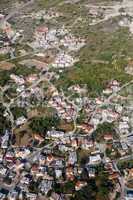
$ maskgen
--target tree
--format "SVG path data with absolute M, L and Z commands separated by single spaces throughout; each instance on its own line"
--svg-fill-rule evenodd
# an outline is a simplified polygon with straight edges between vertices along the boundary
M 92 137 L 93 135 L 93 139 L 94 138 L 98 141 L 99 141 L 104 138 L 102 137 L 107 133 L 115 133 L 114 126 L 114 125 L 115 124 L 111 123 L 104 122 L 103 124 L 99 124 L 96 130 L 94 131 Z
M 11 111 L 13 115 L 15 120 L 20 117 L 23 116 L 27 117 L 26 116 L 26 110 L 23 108 L 17 107 L 13 107 L 12 106 Z
M 34 193 L 38 193 L 38 183 L 34 181 L 31 181 L 29 185 L 29 191 Z
M 108 176 L 108 174 L 103 171 L 100 171 L 97 177 L 97 183 L 98 191 L 97 195 L 98 199 L 104 200 L 108 200 L 108 195 L 110 191 L 111 188 L 112 190 L 113 186 L 113 185 L 111 181 L 109 181 Z
M 3 133 L 6 129 L 10 129 L 11 127 L 10 121 L 9 121 L 3 116 L 4 114 L 4 110 L 5 110 L 3 106 L 0 104 L 0 133 Z
M 83 200 L 90 200 L 88 199 L 95 200 L 96 199 L 97 187 L 95 181 L 96 180 L 90 180 L 87 186 L 84 187 L 80 190 L 76 192 L 75 191 L 75 196 L 70 200 L 80 200 L 78 199 Z
M 3 86 L 8 83 L 8 82 L 10 79 L 10 71 L 6 72 L 8 71 L 2 70 L 4 71 L 0 71 L 0 85 Z
M 55 183 L 54 186 L 54 191 L 59 194 L 62 193 L 63 193 L 63 188 L 60 183 Z
M 57 128 L 57 125 L 58 127 L 60 121 L 58 117 L 54 116 L 50 117 L 36 117 L 31 120 L 30 127 L 33 131 L 41 134 L 42 135 L 43 135 L 49 130 L 53 127 Z
M 75 183 L 71 181 L 69 181 L 66 183 L 65 184 L 63 188 L 63 192 L 66 193 L 73 193 L 75 189 Z
M 110 157 L 111 155 L 112 150 L 108 148 L 107 147 L 106 152 L 107 157 Z

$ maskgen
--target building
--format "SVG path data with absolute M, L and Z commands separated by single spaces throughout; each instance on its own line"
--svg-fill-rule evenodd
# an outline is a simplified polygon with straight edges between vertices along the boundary
M 95 154 L 97 155 L 91 155 L 89 158 L 89 164 L 91 165 L 95 165 L 100 164 L 102 160 L 101 159 L 100 154 Z

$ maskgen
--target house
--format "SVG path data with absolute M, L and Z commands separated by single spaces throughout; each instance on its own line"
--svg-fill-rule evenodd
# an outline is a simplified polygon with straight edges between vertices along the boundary
M 113 140 L 113 138 L 112 134 L 108 134 L 110 133 L 104 135 L 104 140 L 107 141 Z
M 52 154 L 48 154 L 50 155 L 47 155 L 46 160 L 46 164 L 48 164 L 48 165 L 52 163 L 54 160 L 55 159 L 53 155 Z
M 127 123 L 130 121 L 128 116 L 122 116 L 121 120 L 124 122 L 128 122 Z
M 83 88 L 79 87 L 81 86 L 77 84 L 78 85 L 73 85 L 68 88 L 69 91 L 75 92 L 81 94 L 81 93 L 85 94 L 87 91 L 87 89 L 85 88 L 87 88 L 85 84 Z
M 26 194 L 27 199 L 30 200 L 37 200 L 37 194 L 28 192 Z
M 25 158 L 31 153 L 30 149 L 26 148 L 20 148 L 22 149 L 17 148 L 19 149 L 15 149 L 15 154 L 16 158 L 20 158 L 24 159 Z
M 17 126 L 19 126 L 25 123 L 27 120 L 24 116 L 20 116 L 22 117 L 17 118 L 16 123 Z
M 54 139 L 59 138 L 65 137 L 64 136 L 64 132 L 62 131 L 51 130 L 53 131 L 48 131 L 47 134 L 47 136 L 51 138 L 56 138 Z
M 66 35 L 63 39 L 60 40 L 61 45 L 62 45 L 67 48 L 71 51 L 76 51 L 82 48 L 85 44 L 85 40 L 83 39 L 74 37 L 72 34 L 68 34 L 70 35 Z
M 37 79 L 37 74 L 32 74 L 26 77 L 26 81 L 31 84 L 32 83 L 36 81 Z
M 39 186 L 40 192 L 46 195 L 47 195 L 47 194 L 52 188 L 53 181 L 51 180 L 42 180 Z
M 62 176 L 62 170 L 60 169 L 55 169 L 55 175 L 56 179 L 60 179 Z
M 30 181 L 30 178 L 25 176 L 21 178 L 20 183 L 23 185 L 29 185 Z
M 114 173 L 110 174 L 108 178 L 110 179 L 108 180 L 114 180 L 118 179 L 120 175 L 119 176 L 119 172 L 112 172 Z
M 43 142 L 44 140 L 45 139 L 38 134 L 34 134 L 33 136 L 35 140 L 39 141 L 39 143 Z
M 6 167 L 1 164 L 0 165 L 0 174 L 2 177 L 6 177 L 4 176 L 6 175 L 8 170 L 7 169 Z
M 125 151 L 128 151 L 128 147 L 126 143 L 125 142 L 121 142 L 122 149 Z
M 88 133 L 92 133 L 94 129 L 94 125 L 92 124 L 85 123 L 83 124 L 78 126 L 78 128 L 82 129 L 83 131 L 84 132 L 88 134 Z
M 51 65 L 55 68 L 67 68 L 72 66 L 77 60 L 75 60 L 72 58 L 73 57 L 65 53 L 59 53 L 56 58 L 54 63 Z
M 98 105 L 100 105 L 104 103 L 104 97 L 102 96 L 100 97 L 95 98 L 95 103 Z
M 120 84 L 117 80 L 113 80 L 109 83 L 109 87 L 114 91 L 112 92 L 117 92 L 120 88 Z
M 25 87 L 24 85 L 19 85 L 16 90 L 19 94 L 21 92 L 24 91 Z
M 101 157 L 100 154 L 95 154 L 97 155 L 91 155 L 89 158 L 89 164 L 91 165 L 95 165 L 100 164 L 102 160 L 101 161 Z
M 123 106 L 119 105 L 116 105 L 115 107 L 115 111 L 120 114 L 121 114 L 123 110 Z
M 77 155 L 76 151 L 71 151 L 73 152 L 69 152 L 68 161 L 68 165 L 75 165 L 73 164 L 77 163 Z
M 78 191 L 83 188 L 81 187 L 85 187 L 87 184 L 87 182 L 83 181 L 77 181 L 75 185 L 75 190 Z
M 46 156 L 45 156 L 41 154 L 40 153 L 39 160 L 39 164 L 41 165 L 45 165 L 46 161 Z
M 23 85 L 25 83 L 25 79 L 24 81 L 23 77 L 20 77 L 14 74 L 11 74 L 10 77 L 16 84 Z
M 77 149 L 78 147 L 78 139 L 76 138 L 71 138 L 71 144 L 70 144 L 73 148 Z
M 15 161 L 15 157 L 14 152 L 9 151 L 7 152 L 6 153 L 6 154 L 4 158 L 7 162 L 14 162 Z
M 46 39 L 46 36 L 49 30 L 48 27 L 40 26 L 41 27 L 37 27 L 36 30 L 35 35 L 38 36 L 39 35 L 41 37 L 45 37 Z
M 3 32 L 5 32 L 8 38 L 11 39 L 14 37 L 15 33 L 15 32 L 11 27 L 11 26 L 7 21 L 5 24 L 4 22 L 3 28 Z
M 66 170 L 66 179 L 69 180 L 73 181 L 74 179 L 74 171 L 72 167 L 67 167 Z
M 59 168 L 63 168 L 64 167 L 63 160 L 59 158 L 58 160 L 58 158 L 52 162 L 51 165 L 52 167 L 53 165 L 53 167 L 58 169 Z
M 11 200 L 16 200 L 18 196 L 18 192 L 14 190 L 11 190 L 8 194 L 8 198 Z
M 4 149 L 8 147 L 9 143 L 10 134 L 6 129 L 5 133 L 1 138 L 1 148 L 3 148 Z
M 67 152 L 69 148 L 65 145 L 63 144 L 59 144 L 58 147 L 61 152 Z
M 31 170 L 31 174 L 36 175 L 38 173 L 39 169 L 39 165 L 35 163 L 35 164 L 32 165 Z
M 95 168 L 89 165 L 87 165 L 86 168 L 88 175 L 90 178 L 95 178 L 96 174 L 96 172 Z
M 77 168 L 76 166 L 77 174 L 77 175 L 81 175 L 83 171 L 83 168 L 79 166 Z
M 127 135 L 129 135 L 129 133 L 130 127 L 128 122 L 124 121 L 125 122 L 121 121 L 120 121 L 118 125 L 118 130 L 120 134 L 121 137 L 125 136 L 124 137 Z
M 108 95 L 112 94 L 113 90 L 110 88 L 105 88 L 107 89 L 103 90 L 103 94 Z
M 57 30 L 55 29 L 50 29 L 49 31 L 47 27 L 38 27 L 36 31 L 35 32 L 34 36 L 35 40 L 33 42 L 29 43 L 29 47 L 30 46 L 34 49 L 41 48 L 46 49 L 50 49 L 52 47 L 57 47 L 59 44 L 59 40 L 57 36 Z
M 82 139 L 81 147 L 82 149 L 86 149 L 87 150 L 94 147 L 94 142 L 92 140 L 84 139 L 83 141 Z

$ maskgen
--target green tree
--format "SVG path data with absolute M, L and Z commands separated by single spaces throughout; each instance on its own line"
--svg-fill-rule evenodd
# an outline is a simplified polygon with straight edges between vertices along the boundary
M 33 131 L 41 134 L 42 135 L 43 135 L 49 130 L 53 127 L 57 128 L 57 125 L 58 127 L 60 121 L 58 117 L 53 116 L 51 117 L 36 117 L 31 120 L 30 127 Z
M 76 192 L 75 193 L 74 197 L 70 200 L 80 200 L 78 199 L 83 200 L 90 200 L 88 199 L 95 200 L 96 199 L 97 187 L 95 181 L 96 180 L 90 180 L 87 186 L 84 187 L 80 190 Z
M 11 111 L 13 115 L 15 120 L 20 117 L 23 116 L 27 117 L 26 116 L 26 110 L 24 108 L 14 107 L 10 109 L 12 110 Z
M 105 122 L 103 124 L 99 124 L 96 130 L 94 131 L 92 137 L 93 135 L 93 139 L 94 137 L 98 142 L 103 139 L 104 135 L 107 133 L 113 133 L 114 135 L 115 131 L 114 128 L 114 124 L 113 123 L 109 123 Z
M 66 193 L 73 193 L 75 189 L 75 183 L 71 181 L 69 181 L 66 183 L 65 184 L 63 187 L 63 192 Z
M 10 129 L 11 126 L 10 121 L 9 121 L 3 116 L 4 114 L 4 110 L 5 110 L 1 104 L 0 105 L 0 133 L 2 134 L 6 129 Z

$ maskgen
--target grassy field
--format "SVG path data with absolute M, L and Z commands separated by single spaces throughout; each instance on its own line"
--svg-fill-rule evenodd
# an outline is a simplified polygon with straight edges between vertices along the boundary
M 107 33 L 102 32 L 96 33 L 95 31 L 92 35 L 92 33 L 88 31 L 88 37 L 87 44 L 79 53 L 80 60 L 79 62 L 75 64 L 75 66 L 68 71 L 63 73 L 58 82 L 57 85 L 58 86 L 62 85 L 64 88 L 69 86 L 69 85 L 78 83 L 80 84 L 84 84 L 84 83 L 88 85 L 88 89 L 91 96 L 94 96 L 100 93 L 104 87 L 106 87 L 107 82 L 112 79 L 116 79 L 123 83 L 127 82 L 132 79 L 132 76 L 126 74 L 124 69 L 127 64 L 127 61 L 128 57 L 132 57 L 133 55 L 133 48 L 132 44 L 133 40 L 132 38 L 128 38 L 128 30 L 121 29 L 110 35 Z M 101 64 L 100 61 L 104 61 Z M 93 62 L 96 61 L 98 62 Z
M 58 7 L 59 11 L 63 10 L 63 17 L 59 19 L 59 23 L 63 22 L 69 29 L 71 26 L 71 31 L 77 36 L 82 37 L 86 39 L 86 46 L 79 51 L 76 56 L 78 56 L 80 61 L 73 66 L 70 70 L 64 72 L 57 83 L 57 86 L 65 88 L 73 84 L 79 83 L 80 84 L 84 84 L 84 83 L 88 85 L 89 92 L 91 96 L 95 96 L 101 92 L 104 87 L 106 87 L 107 82 L 112 79 L 116 79 L 123 83 L 127 82 L 132 79 L 132 76 L 125 74 L 125 66 L 126 68 L 128 58 L 133 58 L 133 39 L 129 32 L 128 28 L 119 28 L 117 22 L 118 19 L 113 19 L 107 23 L 92 27 L 93 26 L 89 26 L 89 18 L 87 14 L 87 10 L 80 4 L 77 4 L 73 6 L 70 4 L 63 5 Z M 71 22 L 79 18 L 79 20 L 75 21 L 74 26 Z M 106 32 L 104 29 L 107 25 Z

